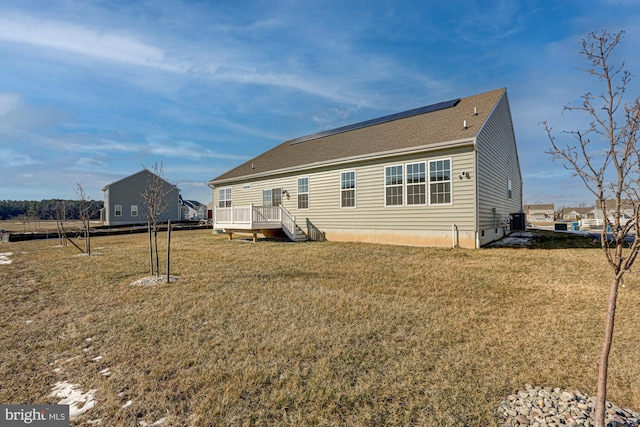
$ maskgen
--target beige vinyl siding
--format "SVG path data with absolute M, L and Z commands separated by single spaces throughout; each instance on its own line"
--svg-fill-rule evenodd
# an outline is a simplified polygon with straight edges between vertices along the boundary
M 478 180 L 478 190 L 479 230 L 488 230 L 502 227 L 506 218 L 512 213 L 520 212 L 522 208 L 522 181 L 508 101 L 505 93 L 496 106 L 494 113 L 490 116 L 477 138 Z M 508 198 L 508 180 L 512 181 L 512 199 Z M 497 209 L 494 218 L 493 208 Z
M 475 223 L 474 158 L 473 146 L 469 145 L 451 150 L 443 150 L 360 162 L 310 171 L 306 170 L 264 180 L 248 182 L 239 182 L 232 185 L 232 198 L 234 207 L 251 204 L 262 205 L 262 190 L 272 188 L 281 188 L 289 193 L 283 196 L 282 205 L 292 213 L 303 228 L 309 220 L 317 229 L 384 230 L 437 230 L 448 231 L 454 223 L 462 230 L 474 230 Z M 451 159 L 452 189 L 452 203 L 447 205 L 431 205 L 385 206 L 385 166 L 402 164 L 406 175 L 406 163 L 426 162 L 427 170 L 426 190 L 428 195 L 428 161 L 439 159 Z M 356 178 L 356 208 L 340 208 L 340 173 L 355 170 Z M 309 209 L 297 210 L 297 181 L 299 177 L 309 177 Z M 468 172 L 471 177 L 460 180 L 458 176 L 462 170 Z M 250 190 L 241 188 L 250 184 Z M 406 204 L 406 190 L 403 198 Z M 214 191 L 214 201 L 218 193 Z

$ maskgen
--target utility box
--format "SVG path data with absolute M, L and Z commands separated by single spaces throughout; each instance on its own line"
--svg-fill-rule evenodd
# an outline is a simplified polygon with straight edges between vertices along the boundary
M 518 213 L 514 213 L 510 214 L 510 230 L 513 231 L 522 231 L 526 230 L 526 215 L 523 211 Z

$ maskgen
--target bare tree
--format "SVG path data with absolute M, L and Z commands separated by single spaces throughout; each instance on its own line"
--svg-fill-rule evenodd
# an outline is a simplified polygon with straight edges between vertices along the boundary
M 81 221 L 82 225 L 82 230 L 84 234 L 85 240 L 85 253 L 91 256 L 90 233 L 90 219 L 93 213 L 93 204 L 80 183 L 77 183 L 76 191 L 76 195 L 79 202 L 79 217 Z
M 56 224 L 57 228 L 60 245 L 66 245 L 66 237 L 63 223 L 66 219 L 66 205 L 65 201 L 58 201 L 54 208 L 54 216 L 56 220 Z
M 590 66 L 585 71 L 599 80 L 604 87 L 599 96 L 588 92 L 581 96 L 581 105 L 564 107 L 565 111 L 583 113 L 588 119 L 588 124 L 584 129 L 561 132 L 570 142 L 561 143 L 556 140 L 548 123 L 543 122 L 552 146 L 548 152 L 556 159 L 563 161 L 565 167 L 573 172 L 595 196 L 604 219 L 601 234 L 601 247 L 611 269 L 603 342 L 598 364 L 597 396 L 595 416 L 596 427 L 604 427 L 608 371 L 608 361 L 613 339 L 617 296 L 624 274 L 629 272 L 637 257 L 640 249 L 639 209 L 640 199 L 640 158 L 638 150 L 638 129 L 640 125 L 640 95 L 628 102 L 625 97 L 632 75 L 625 67 L 624 61 L 616 62 L 611 55 L 622 39 L 624 32 L 612 34 L 604 30 L 600 32 L 592 32 L 582 42 L 581 54 L 588 60 Z M 623 209 L 633 212 L 631 220 L 624 219 Z M 627 237 L 631 240 L 625 248 Z
M 140 191 L 140 195 L 143 201 L 143 207 L 148 223 L 150 238 L 150 249 L 149 247 L 150 267 L 151 275 L 159 276 L 159 265 L 158 242 L 157 236 L 159 229 L 159 222 L 161 215 L 168 211 L 169 203 L 166 196 L 172 191 L 174 187 L 168 185 L 164 177 L 163 164 L 155 162 L 151 171 L 144 167 L 147 177 L 147 186 Z

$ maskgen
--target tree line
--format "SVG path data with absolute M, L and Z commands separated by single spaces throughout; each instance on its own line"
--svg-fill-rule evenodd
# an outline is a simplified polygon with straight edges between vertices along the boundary
M 79 200 L 48 199 L 39 201 L 21 200 L 0 200 L 0 220 L 34 219 L 41 220 L 77 220 L 81 218 L 81 211 L 83 206 L 83 202 Z M 103 201 L 90 200 L 90 219 L 100 219 L 100 211 L 103 207 Z

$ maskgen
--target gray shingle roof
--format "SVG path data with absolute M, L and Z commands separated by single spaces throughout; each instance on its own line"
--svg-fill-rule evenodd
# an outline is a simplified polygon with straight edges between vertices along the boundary
M 496 90 L 460 99 L 458 103 L 452 107 L 366 126 L 347 131 L 314 138 L 301 142 L 294 143 L 302 138 L 298 138 L 287 141 L 225 173 L 210 181 L 211 185 L 239 179 L 247 179 L 281 171 L 300 169 L 313 165 L 328 164 L 339 160 L 365 158 L 376 154 L 413 149 L 420 147 L 474 138 L 478 133 L 500 99 L 506 91 L 505 87 Z M 467 128 L 462 127 L 466 119 Z

